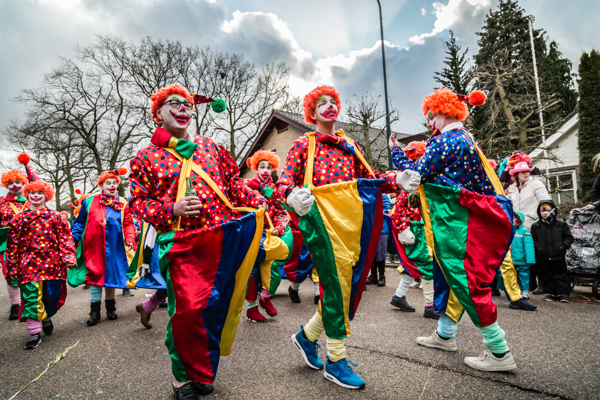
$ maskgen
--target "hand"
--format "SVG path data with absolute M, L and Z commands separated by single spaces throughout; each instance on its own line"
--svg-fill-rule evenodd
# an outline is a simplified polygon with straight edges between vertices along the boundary
M 398 235 L 398 239 L 401 244 L 410 245 L 414 244 L 415 242 L 415 237 L 410 228 L 406 228 L 406 229 L 399 233 Z
M 406 170 L 396 174 L 396 184 L 402 189 L 410 193 L 414 193 L 417 189 L 420 184 L 421 178 L 420 174 L 418 172 L 410 170 Z
M 282 236 L 283 232 L 277 228 L 274 228 L 272 232 L 272 235 L 280 237 Z
M 395 138 L 395 134 L 396 133 L 392 132 L 391 133 L 388 144 L 390 151 L 393 151 L 394 147 L 401 147 L 399 141 Z
M 304 216 L 309 212 L 311 208 L 314 203 L 315 199 L 309 189 L 305 188 L 301 188 L 295 187 L 292 191 L 287 198 L 287 202 L 295 211 L 299 216 Z
M 13 275 L 7 275 L 7 281 L 16 280 L 18 280 L 18 276 L 15 274 L 11 274 Z
M 269 209 L 269 204 L 266 202 L 262 202 L 259 206 L 259 208 L 261 208 L 265 210 L 266 213 Z
M 173 213 L 174 217 L 189 216 L 198 215 L 200 211 L 198 210 L 204 207 L 197 196 L 186 196 L 176 202 L 173 207 Z
M 596 209 L 595 205 L 591 204 L 586 206 L 585 205 L 584 210 L 594 210 Z

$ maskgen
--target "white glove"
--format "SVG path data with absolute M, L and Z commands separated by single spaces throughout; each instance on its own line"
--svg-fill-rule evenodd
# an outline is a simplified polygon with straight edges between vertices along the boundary
M 415 237 L 413 233 L 411 232 L 410 228 L 406 228 L 406 229 L 399 233 L 398 235 L 398 239 L 401 244 L 407 245 L 411 245 L 415 243 Z
M 307 214 L 310 210 L 315 201 L 315 199 L 310 190 L 306 188 L 301 188 L 295 187 L 287 198 L 287 202 L 295 211 L 299 216 L 303 216 Z
M 420 174 L 418 172 L 410 170 L 405 170 L 396 174 L 396 184 L 402 189 L 410 193 L 414 193 L 417 189 L 420 184 L 421 178 Z

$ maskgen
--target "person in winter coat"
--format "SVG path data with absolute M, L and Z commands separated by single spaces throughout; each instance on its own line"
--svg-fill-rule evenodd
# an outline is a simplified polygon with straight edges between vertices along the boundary
M 565 257 L 567 251 L 573 242 L 574 238 L 569 229 L 567 223 L 556 218 L 557 212 L 556 206 L 552 200 L 542 200 L 537 209 L 539 220 L 532 225 L 531 232 L 534 243 L 537 270 L 542 272 L 542 283 L 547 293 L 547 295 L 544 300 L 549 301 L 559 301 L 565 303 L 569 303 L 570 284 L 570 280 L 567 274 L 567 268 Z
M 513 207 L 514 211 L 518 211 L 524 214 L 523 225 L 525 229 L 530 230 L 533 223 L 537 220 L 536 211 L 540 201 L 551 198 L 543 182 L 539 178 L 530 176 L 534 168 L 529 166 L 527 162 L 518 162 L 510 172 L 511 175 L 516 175 L 516 179 L 515 183 L 511 184 L 508 189 L 507 196 L 513 203 Z
M 385 272 L 385 267 L 386 253 L 388 245 L 388 240 L 389 230 L 388 226 L 385 222 L 382 228 L 382 232 L 378 244 L 375 258 L 371 267 L 371 273 L 367 279 L 366 285 L 375 285 L 382 287 L 386 285 Z M 385 192 L 382 196 L 384 214 L 389 213 L 392 208 L 391 202 L 389 197 Z M 377 273 L 379 270 L 379 278 L 377 278 Z
M 591 203 L 585 207 L 585 210 L 595 210 L 596 212 L 600 212 L 600 173 L 596 178 L 591 190 Z M 600 165 L 600 152 L 593 157 L 592 161 L 594 164 L 594 172 Z

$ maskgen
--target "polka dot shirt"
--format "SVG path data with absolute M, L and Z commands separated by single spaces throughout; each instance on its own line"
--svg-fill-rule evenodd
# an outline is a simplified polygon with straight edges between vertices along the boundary
M 0 203 L 0 227 L 7 227 L 9 223 L 16 214 L 12 206 L 13 206 L 20 212 L 29 207 L 29 203 L 26 201 L 23 202 L 17 201 L 15 195 L 8 194 Z
M 410 221 L 418 222 L 422 219 L 420 211 L 418 208 L 414 208 L 410 206 L 409 201 L 410 193 L 402 191 L 399 191 L 397 194 L 394 212 L 391 215 L 392 222 L 395 229 L 399 232 L 403 231 L 410 226 Z

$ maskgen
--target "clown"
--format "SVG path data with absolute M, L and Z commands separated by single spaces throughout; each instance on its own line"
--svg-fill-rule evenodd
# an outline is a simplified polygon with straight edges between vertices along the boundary
M 126 273 L 129 266 L 129 260 L 132 256 L 135 237 L 135 229 L 131 213 L 125 200 L 117 195 L 117 189 L 120 182 L 119 176 L 128 173 L 124 167 L 117 170 L 103 172 L 96 182 L 102 193 L 85 198 L 81 202 L 81 208 L 72 224 L 71 229 L 77 249 L 77 259 L 78 267 L 70 271 L 68 282 L 74 288 L 84 283 L 90 285 L 91 303 L 90 317 L 87 322 L 87 326 L 94 326 L 101 320 L 100 312 L 103 286 L 105 290 L 105 306 L 108 320 L 116 320 L 115 288 L 128 289 Z
M 75 266 L 75 248 L 67 221 L 58 212 L 48 209 L 45 204 L 53 198 L 55 192 L 50 185 L 43 181 L 37 180 L 24 186 L 23 193 L 29 203 L 28 208 L 14 217 L 9 224 L 7 255 L 7 273 L 13 279 L 18 280 L 21 291 L 22 300 L 20 320 L 25 321 L 30 338 L 24 349 L 35 349 L 41 342 L 42 329 L 47 336 L 53 333 L 53 325 L 51 318 L 64 303 L 66 296 L 65 280 L 67 275 L 67 269 Z
M 0 199 L 0 263 L 2 267 L 2 271 L 7 281 L 7 289 L 11 306 L 9 320 L 14 320 L 18 319 L 19 307 L 21 303 L 21 298 L 17 280 L 9 280 L 6 268 L 5 259 L 6 243 L 9 223 L 13 217 L 29 207 L 29 202 L 22 196 L 24 185 L 28 184 L 28 179 L 32 182 L 38 179 L 29 167 L 30 157 L 26 154 L 20 154 L 17 159 L 20 163 L 25 165 L 27 176 L 17 169 L 10 170 L 2 175 L 1 180 L 2 186 L 8 189 L 8 194 L 4 197 Z
M 430 128 L 434 131 L 427 144 L 424 155 L 417 161 L 412 160 L 401 150 L 393 135 L 390 140 L 394 163 L 401 172 L 397 176 L 397 182 L 405 191 L 414 192 L 418 189 L 427 240 L 434 253 L 433 275 L 435 284 L 435 311 L 443 314 L 438 321 L 438 327 L 431 337 L 418 337 L 417 344 L 449 351 L 457 351 L 455 338 L 457 324 L 465 310 L 483 335 L 486 349 L 481 357 L 467 357 L 464 361 L 470 367 L 485 371 L 508 371 L 516 369 L 516 364 L 507 344 L 504 331 L 498 326 L 496 309 L 489 286 L 506 255 L 514 234 L 512 222 L 512 206 L 506 197 L 495 173 L 474 139 L 462 124 L 468 114 L 467 99 L 472 106 L 484 105 L 486 97 L 483 92 L 475 91 L 468 96 L 458 95 L 446 88 L 442 88 L 423 99 L 422 109 Z M 513 267 L 510 273 L 517 275 Z
M 336 131 L 335 126 L 341 107 L 339 95 L 333 87 L 319 86 L 304 97 L 304 114 L 306 122 L 316 125 L 317 130 L 306 134 L 295 141 L 290 149 L 282 175 L 276 185 L 278 195 L 299 218 L 299 226 L 318 273 L 322 296 L 317 311 L 308 324 L 290 338 L 299 350 L 305 363 L 312 369 L 323 369 L 324 365 L 318 355 L 318 339 L 325 330 L 327 337 L 327 358 L 324 374 L 325 378 L 345 388 L 356 389 L 365 388 L 365 382 L 353 370 L 351 365 L 356 365 L 347 360 L 344 339 L 350 336 L 350 322 L 360 301 L 369 269 L 366 265 L 371 266 L 382 229 L 383 217 L 382 192 L 395 192 L 394 177 L 376 173 L 369 167 L 357 146 L 341 130 Z
M 268 280 L 272 285 L 276 279 L 278 283 L 282 277 L 276 276 L 273 280 L 272 273 L 279 274 L 279 267 L 272 269 L 273 263 L 265 262 L 257 262 L 254 267 L 250 279 L 246 296 L 247 304 L 246 318 L 252 322 L 264 322 L 267 320 L 260 312 L 256 301 L 258 296 L 260 306 L 263 307 L 269 316 L 273 317 L 277 315 L 277 310 L 271 301 L 271 292 L 275 293 L 276 287 L 270 288 L 265 287 Z M 259 150 L 247 159 L 247 166 L 251 168 L 256 173 L 253 179 L 247 181 L 247 185 L 251 188 L 259 192 L 266 198 L 271 199 L 273 192 L 273 184 L 272 175 L 273 171 L 278 169 L 280 164 L 280 159 L 275 152 L 268 150 Z M 273 235 L 280 237 L 286 232 L 288 216 L 285 210 L 276 202 L 271 200 L 269 203 L 269 215 L 274 226 Z M 261 275 L 267 278 L 267 279 L 261 279 Z
M 264 209 L 268 209 L 267 199 L 248 187 L 239 174 L 238 166 L 224 147 L 203 136 L 194 136 L 189 129 L 195 104 L 210 102 L 213 111 L 224 111 L 224 102 L 198 95 L 192 95 L 185 87 L 175 84 L 158 90 L 151 98 L 151 112 L 155 122 L 162 126 L 156 128 L 150 144 L 141 149 L 131 162 L 131 209 L 143 221 L 153 225 L 157 232 L 157 242 L 160 247 L 160 270 L 167 285 L 168 307 L 170 319 L 165 340 L 171 359 L 174 378 L 173 389 L 177 399 L 189 400 L 212 392 L 220 356 L 229 354 L 243 306 L 244 292 L 259 249 L 263 227 Z M 244 206 L 235 208 L 232 203 Z M 243 216 L 241 211 L 250 212 Z

